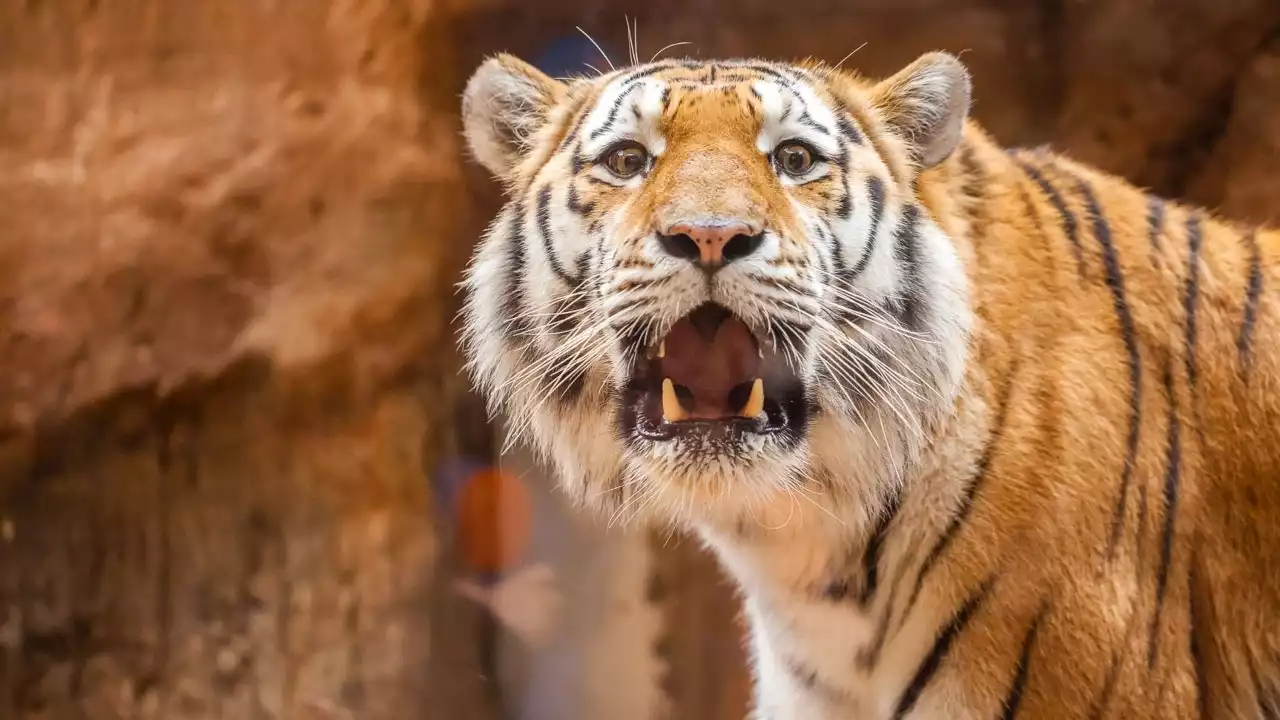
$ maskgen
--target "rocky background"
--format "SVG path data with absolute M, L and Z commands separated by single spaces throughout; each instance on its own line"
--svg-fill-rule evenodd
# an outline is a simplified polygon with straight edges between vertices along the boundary
M 581 24 L 618 60 L 627 54 L 623 15 L 636 20 L 643 59 L 672 41 L 692 55 L 818 56 L 832 62 L 863 46 L 845 65 L 884 75 L 930 48 L 958 51 L 975 74 L 975 116 L 1006 144 L 1049 143 L 1169 196 L 1191 199 L 1243 220 L 1272 221 L 1280 180 L 1280 5 L 1272 0 L 550 0 L 187 0 L 0 0 L 0 719 L 384 719 L 497 717 L 483 614 L 448 588 L 458 558 L 431 487 L 437 462 L 459 454 L 494 455 L 491 431 L 458 377 L 453 345 L 454 283 L 475 238 L 499 200 L 497 188 L 463 155 L 456 112 L 463 81 L 483 56 L 501 49 L 531 57 Z M 653 539 L 656 581 L 645 596 L 661 610 L 662 689 L 676 718 L 741 718 L 746 689 L 732 596 L 694 543 Z

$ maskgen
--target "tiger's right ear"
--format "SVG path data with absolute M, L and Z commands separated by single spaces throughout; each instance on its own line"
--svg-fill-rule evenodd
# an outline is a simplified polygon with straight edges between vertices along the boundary
M 566 86 L 532 66 L 510 55 L 501 54 L 484 62 L 468 81 L 462 100 L 462 116 L 466 138 L 472 153 L 479 162 L 498 178 L 506 178 L 530 148 L 533 134 L 546 123 L 551 109 L 562 95 Z

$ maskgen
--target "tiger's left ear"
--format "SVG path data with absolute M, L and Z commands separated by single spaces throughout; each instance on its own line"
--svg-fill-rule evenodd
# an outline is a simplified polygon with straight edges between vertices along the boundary
M 924 54 L 898 73 L 876 85 L 872 92 L 872 104 L 883 114 L 893 131 L 907 143 L 915 163 L 923 170 L 946 160 L 959 144 L 970 106 L 971 82 L 967 68 L 954 56 L 942 51 Z
M 554 106 L 561 98 L 566 86 L 516 57 L 501 53 L 483 63 L 469 80 L 463 95 L 461 112 L 468 145 L 476 159 L 498 178 L 507 178 L 532 146 L 533 135 L 545 125 Z

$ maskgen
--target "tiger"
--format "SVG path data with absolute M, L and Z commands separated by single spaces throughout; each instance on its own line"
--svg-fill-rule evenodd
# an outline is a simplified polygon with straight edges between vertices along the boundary
M 459 343 L 472 381 L 515 440 L 536 448 L 573 504 L 614 524 L 687 531 L 717 557 L 739 594 L 753 687 L 748 716 L 761 720 L 852 718 L 1276 718 L 1280 716 L 1280 312 L 1280 235 L 1159 194 L 1043 146 L 1005 148 L 971 117 L 972 74 L 955 55 L 936 50 L 881 78 L 817 60 L 664 59 L 588 76 L 553 78 L 510 54 L 490 56 L 470 75 L 459 112 L 469 154 L 502 185 L 504 201 L 462 273 Z

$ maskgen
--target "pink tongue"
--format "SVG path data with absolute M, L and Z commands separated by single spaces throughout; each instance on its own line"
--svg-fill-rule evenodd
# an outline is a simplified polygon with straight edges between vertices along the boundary
M 665 338 L 665 355 L 659 362 L 661 376 L 672 380 L 674 384 L 692 394 L 692 404 L 687 393 L 678 392 L 685 410 L 694 418 L 713 419 L 736 415 L 741 408 L 731 406 L 729 395 L 736 386 L 752 383 L 759 374 L 760 362 L 756 341 L 747 325 L 718 306 L 704 305 L 676 323 Z M 746 400 L 743 394 L 739 405 Z

